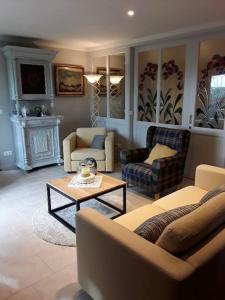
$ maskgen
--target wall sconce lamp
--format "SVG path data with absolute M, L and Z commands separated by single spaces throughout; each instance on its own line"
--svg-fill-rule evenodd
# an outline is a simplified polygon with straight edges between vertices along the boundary
M 110 94 L 111 98 L 115 98 L 119 95 L 120 91 L 120 86 L 121 82 L 124 77 L 125 76 L 116 75 L 114 75 L 109 77 L 110 81 Z
M 116 85 L 120 83 L 120 82 L 124 77 L 125 76 L 115 75 L 114 76 L 110 76 L 110 82 L 112 85 Z
M 104 75 L 100 74 L 87 74 L 83 76 L 86 78 L 89 85 L 92 86 L 93 90 L 93 100 L 91 103 L 91 126 L 94 127 L 96 126 L 97 118 L 99 115 L 99 105 L 101 100 L 99 96 L 100 90 L 100 84 L 99 82 L 100 78 Z

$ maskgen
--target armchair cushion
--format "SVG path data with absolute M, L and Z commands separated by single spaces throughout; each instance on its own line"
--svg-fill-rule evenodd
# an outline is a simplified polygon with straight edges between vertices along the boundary
M 96 149 L 104 149 L 105 147 L 105 135 L 95 135 L 91 143 L 90 147 Z
M 153 161 L 161 158 L 170 157 L 176 155 L 177 151 L 165 145 L 160 145 L 162 144 L 157 143 L 154 147 L 150 153 L 149 157 L 143 162 L 150 165 L 154 162 Z
M 104 161 L 105 159 L 105 151 L 100 149 L 86 148 L 76 148 L 71 154 L 71 160 L 78 161 L 80 161 L 86 159 L 87 157 L 91 157 L 98 161 Z
M 92 141 L 95 135 L 106 135 L 106 130 L 105 128 L 95 127 L 93 128 L 78 128 L 76 132 L 77 138 L 77 147 L 90 147 Z

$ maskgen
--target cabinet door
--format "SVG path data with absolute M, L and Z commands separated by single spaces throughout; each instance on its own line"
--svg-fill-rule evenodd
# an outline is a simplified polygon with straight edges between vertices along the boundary
M 36 162 L 42 160 L 54 158 L 55 154 L 54 139 L 54 127 L 47 127 L 43 128 L 37 127 L 39 128 L 29 128 L 29 134 L 30 154 L 32 162 Z

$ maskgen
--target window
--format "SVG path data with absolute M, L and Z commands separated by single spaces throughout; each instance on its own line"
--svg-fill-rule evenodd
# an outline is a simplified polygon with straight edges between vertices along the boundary
M 185 46 L 177 46 L 175 47 L 167 48 L 159 50 L 151 50 L 139 53 L 139 60 L 138 105 L 138 121 L 156 122 L 158 119 L 160 123 L 180 125 L 182 120 L 183 96 L 184 83 L 185 61 Z M 159 69 L 161 70 L 160 87 L 158 85 L 158 73 Z M 159 102 L 159 116 L 157 116 L 157 102 Z M 159 54 L 161 50 L 161 61 L 159 61 Z
M 180 125 L 182 121 L 183 96 L 184 84 L 185 57 L 185 46 L 178 46 L 171 48 L 166 48 L 162 50 L 162 57 L 161 78 L 160 101 L 160 123 Z
M 139 71 L 138 76 L 139 80 L 138 85 L 138 121 L 156 122 L 156 117 L 157 95 L 157 83 L 158 65 L 159 55 L 158 50 L 149 50 L 151 51 L 143 52 L 139 53 Z
M 200 127 L 216 129 L 224 129 L 225 103 L 225 40 L 213 40 L 202 42 L 200 45 L 199 61 L 198 76 L 197 92 L 195 114 L 195 126 Z

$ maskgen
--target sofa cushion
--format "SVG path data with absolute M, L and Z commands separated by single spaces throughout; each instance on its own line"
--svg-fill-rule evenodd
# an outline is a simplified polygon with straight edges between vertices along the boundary
M 225 192 L 225 184 L 224 184 L 222 185 L 221 185 L 211 190 L 204 195 L 200 201 L 200 203 L 204 203 L 208 201 L 214 197 L 220 194 L 221 193 Z
M 95 135 L 91 143 L 90 147 L 94 149 L 104 149 L 105 147 L 105 135 Z
M 210 233 L 211 233 L 224 223 L 225 223 L 225 193 L 221 193 L 202 205 L 192 212 L 181 218 L 173 222 L 165 228 L 162 234 L 157 241 L 156 244 L 160 247 L 173 254 L 183 254 L 187 251 L 194 247 L 204 239 L 208 237 Z
M 143 162 L 150 165 L 154 162 L 153 161 L 161 158 L 170 157 L 176 155 L 177 151 L 165 145 L 162 145 L 157 143 L 153 148 L 150 153 L 148 158 Z
M 76 148 L 71 154 L 71 160 L 78 160 L 78 161 L 86 159 L 87 157 L 91 157 L 95 159 L 96 160 L 105 160 L 105 152 L 104 150 L 88 148 Z
M 133 231 L 141 224 L 146 220 L 154 216 L 162 213 L 165 212 L 165 211 L 151 204 L 148 204 L 134 210 L 115 219 L 115 223 L 116 222 L 130 230 Z
M 134 230 L 134 232 L 149 241 L 155 243 L 162 233 L 163 231 L 166 227 L 167 226 L 174 221 L 198 208 L 200 204 L 192 204 L 173 209 L 152 217 L 147 220 Z
M 97 127 L 93 127 L 95 128 L 78 128 L 76 132 L 76 142 L 77 147 L 90 147 L 92 141 L 95 135 L 106 135 L 106 133 L 107 133 L 105 128 Z
M 208 192 L 195 186 L 188 186 L 166 196 L 161 198 L 158 200 L 154 202 L 154 205 L 162 209 L 166 210 L 170 210 L 177 207 L 198 203 L 201 199 L 201 198 Z

